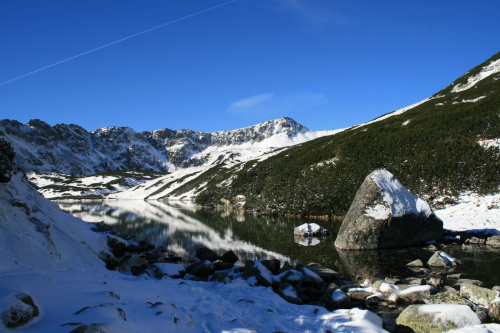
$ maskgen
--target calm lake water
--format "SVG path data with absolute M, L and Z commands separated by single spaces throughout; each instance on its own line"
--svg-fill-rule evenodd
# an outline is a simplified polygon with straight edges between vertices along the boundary
M 420 248 L 411 248 L 370 251 L 337 251 L 334 246 L 335 237 L 341 225 L 339 221 L 262 216 L 256 216 L 239 211 L 198 209 L 193 206 L 177 205 L 160 201 L 120 200 L 92 201 L 73 201 L 57 201 L 62 209 L 88 222 L 103 222 L 135 236 L 137 240 L 145 239 L 157 246 L 162 246 L 174 253 L 183 257 L 186 261 L 195 259 L 195 249 L 202 244 L 221 254 L 231 249 L 236 252 L 242 264 L 245 260 L 254 260 L 275 258 L 292 263 L 302 262 L 307 264 L 313 262 L 319 263 L 353 279 L 357 276 L 363 277 L 382 278 L 389 276 L 407 277 L 417 275 L 404 265 L 418 258 L 426 262 L 433 253 Z M 500 251 L 490 249 L 484 246 L 451 246 L 445 250 L 463 263 L 449 273 L 464 273 L 464 278 L 482 280 L 487 288 L 500 284 Z M 293 228 L 307 222 L 319 224 L 331 231 L 332 235 L 323 239 L 300 240 L 294 238 Z

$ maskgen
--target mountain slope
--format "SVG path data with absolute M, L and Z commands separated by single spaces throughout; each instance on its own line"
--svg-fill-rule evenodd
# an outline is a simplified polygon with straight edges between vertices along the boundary
M 289 118 L 280 118 L 242 129 L 209 133 L 187 130 L 174 131 L 167 129 L 138 133 L 127 127 L 108 127 L 89 132 L 76 125 L 59 124 L 53 127 L 40 120 L 35 119 L 24 125 L 14 120 L 0 120 L 0 136 L 11 143 L 16 153 L 15 161 L 17 166 L 26 172 L 35 171 L 45 173 L 55 172 L 81 176 L 118 170 L 142 170 L 169 171 L 192 166 L 198 166 L 209 163 L 220 163 L 226 160 L 246 159 L 250 156 L 256 156 L 268 151 L 306 141 L 324 134 L 320 134 L 313 132 Z
M 222 199 L 230 200 L 240 194 L 247 197 L 247 207 L 270 213 L 315 214 L 326 214 L 343 215 L 347 210 L 358 187 L 366 175 L 378 168 L 388 169 L 412 192 L 427 199 L 433 199 L 439 196 L 453 196 L 463 191 L 486 193 L 498 191 L 500 175 L 500 152 L 496 143 L 500 137 L 500 75 L 498 71 L 499 53 L 462 76 L 453 83 L 430 98 L 410 108 L 399 110 L 332 136 L 325 137 L 296 146 L 260 162 L 250 162 L 204 180 L 204 189 L 197 197 L 197 202 L 204 205 L 218 205 Z

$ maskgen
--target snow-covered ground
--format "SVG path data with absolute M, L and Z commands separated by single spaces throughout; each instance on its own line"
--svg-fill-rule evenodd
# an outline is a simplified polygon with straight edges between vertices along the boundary
M 27 174 L 28 180 L 37 186 L 39 192 L 47 198 L 53 198 L 76 197 L 100 196 L 116 192 L 123 191 L 164 174 L 159 172 L 137 171 L 122 171 L 111 174 L 100 174 L 78 177 L 73 175 L 52 173 L 43 173 L 31 172 Z
M 476 194 L 464 193 L 459 196 L 456 204 L 450 205 L 442 209 L 438 209 L 434 211 L 437 216 L 443 220 L 443 228 L 456 231 L 484 231 L 493 234 L 500 234 L 500 194 L 481 196 Z
M 19 173 L 8 183 L 0 185 L 0 312 L 5 313 L 14 302 L 14 294 L 25 293 L 31 296 L 40 313 L 37 317 L 19 330 L 34 332 L 67 332 L 79 326 L 96 324 L 107 332 L 270 332 L 275 331 L 298 332 L 349 331 L 362 332 L 383 332 L 380 318 L 365 310 L 355 309 L 330 312 L 318 307 L 288 303 L 270 289 L 262 287 L 250 287 L 243 279 L 226 284 L 165 279 L 159 280 L 133 276 L 107 270 L 98 255 L 107 251 L 104 238 L 90 230 L 91 225 L 59 210 L 57 206 L 41 196 Z M 1 323 L 0 331 L 8 331 Z

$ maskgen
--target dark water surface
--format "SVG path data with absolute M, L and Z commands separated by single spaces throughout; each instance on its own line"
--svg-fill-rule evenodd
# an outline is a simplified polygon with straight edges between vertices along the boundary
M 316 262 L 335 270 L 354 279 L 367 277 L 382 278 L 389 276 L 409 277 L 417 275 L 404 265 L 418 258 L 425 263 L 433 253 L 421 248 L 412 248 L 366 251 L 337 251 L 334 246 L 335 237 L 341 225 L 340 221 L 262 216 L 257 216 L 238 211 L 197 209 L 193 206 L 177 205 L 160 201 L 120 200 L 86 201 L 57 201 L 62 209 L 88 222 L 104 222 L 135 236 L 138 240 L 145 239 L 157 246 L 162 246 L 188 260 L 195 260 L 195 249 L 202 244 L 221 254 L 228 250 L 234 250 L 242 261 L 274 258 L 295 263 L 299 261 L 306 263 Z M 487 288 L 500 284 L 500 251 L 492 250 L 485 246 L 470 246 L 464 247 L 456 245 L 444 250 L 461 261 L 462 265 L 448 272 L 451 273 L 464 273 L 464 278 L 482 280 Z M 304 223 L 317 223 L 331 231 L 332 235 L 323 239 L 300 240 L 294 238 L 293 228 Z M 451 279 L 447 284 L 453 284 Z

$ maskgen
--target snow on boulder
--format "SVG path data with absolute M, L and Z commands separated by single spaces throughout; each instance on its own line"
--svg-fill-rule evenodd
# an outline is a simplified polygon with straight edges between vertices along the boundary
M 1 321 L 6 328 L 13 329 L 25 325 L 39 315 L 39 309 L 34 303 L 32 297 L 24 293 L 19 293 L 17 294 L 5 296 L 0 299 L 0 305 Z M 9 291 L 6 289 L 0 289 L 1 294 Z
M 308 237 L 323 236 L 330 234 L 328 230 L 321 226 L 315 223 L 306 223 L 294 228 L 294 235 L 299 235 L 304 237 Z
M 468 305 L 442 304 L 433 304 L 429 305 L 409 305 L 399 316 L 396 322 L 398 331 L 425 332 L 444 332 L 450 330 L 468 326 L 481 324 L 480 320 L 475 312 Z
M 391 173 L 383 169 L 375 171 L 368 175 L 358 190 L 349 210 L 345 217 L 334 245 L 339 249 L 354 250 L 391 248 L 422 245 L 431 240 L 440 239 L 443 231 L 443 223 L 433 212 L 428 204 L 408 191 Z
M 340 307 L 348 307 L 350 304 L 350 299 L 341 289 L 338 289 L 334 290 L 331 296 L 332 301 L 337 305 Z
M 156 263 L 154 265 L 158 271 L 162 276 L 168 276 L 174 278 L 179 278 L 183 276 L 186 272 L 186 271 L 185 267 L 181 264 L 177 263 Z

